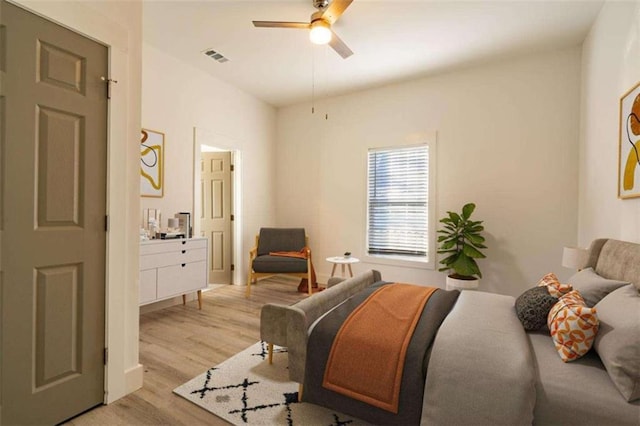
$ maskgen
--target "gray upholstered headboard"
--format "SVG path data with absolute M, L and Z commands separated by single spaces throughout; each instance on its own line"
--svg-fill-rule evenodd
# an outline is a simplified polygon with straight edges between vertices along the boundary
M 640 290 L 640 244 L 610 239 L 596 239 L 591 244 L 586 267 L 592 267 L 597 274 L 605 278 L 628 281 L 632 283 Z

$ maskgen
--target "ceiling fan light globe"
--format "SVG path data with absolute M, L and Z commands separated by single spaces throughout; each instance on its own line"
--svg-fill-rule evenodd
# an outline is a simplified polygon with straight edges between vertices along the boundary
M 332 33 L 330 29 L 328 24 L 323 21 L 317 21 L 312 23 L 310 33 L 309 32 L 310 41 L 315 44 L 321 45 L 326 44 L 330 42 L 332 37 Z

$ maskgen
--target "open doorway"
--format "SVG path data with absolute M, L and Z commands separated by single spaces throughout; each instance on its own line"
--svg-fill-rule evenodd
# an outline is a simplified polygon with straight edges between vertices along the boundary
M 209 239 L 209 284 L 232 284 L 241 282 L 236 260 L 239 259 L 240 245 L 238 241 L 241 234 L 241 152 L 237 149 L 238 143 L 229 137 L 199 128 L 194 128 L 194 144 L 193 227 L 194 235 L 205 237 Z

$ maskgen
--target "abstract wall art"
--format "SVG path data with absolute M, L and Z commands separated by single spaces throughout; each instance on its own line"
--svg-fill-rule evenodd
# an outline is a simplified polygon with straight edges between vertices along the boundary
M 619 149 L 618 180 L 618 197 L 623 199 L 640 197 L 640 82 L 620 98 L 620 120 Z
M 140 188 L 140 194 L 144 197 L 163 197 L 164 147 L 164 134 L 153 130 L 142 129 L 140 150 L 141 154 L 141 166 L 140 171 L 141 175 Z

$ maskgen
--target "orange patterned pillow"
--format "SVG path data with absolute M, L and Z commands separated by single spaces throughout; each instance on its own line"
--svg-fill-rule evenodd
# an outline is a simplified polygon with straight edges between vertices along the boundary
M 581 295 L 577 290 L 573 290 L 560 298 L 558 302 L 552 307 L 547 319 L 547 324 L 550 330 L 552 339 L 561 359 L 565 362 L 572 361 L 579 358 L 587 353 L 592 346 L 599 327 L 599 321 L 596 313 L 596 309 L 587 307 Z
M 572 290 L 572 286 L 568 284 L 561 284 L 558 279 L 554 273 L 548 273 L 538 282 L 537 286 L 546 286 L 548 291 L 551 296 L 558 298 L 568 293 Z

